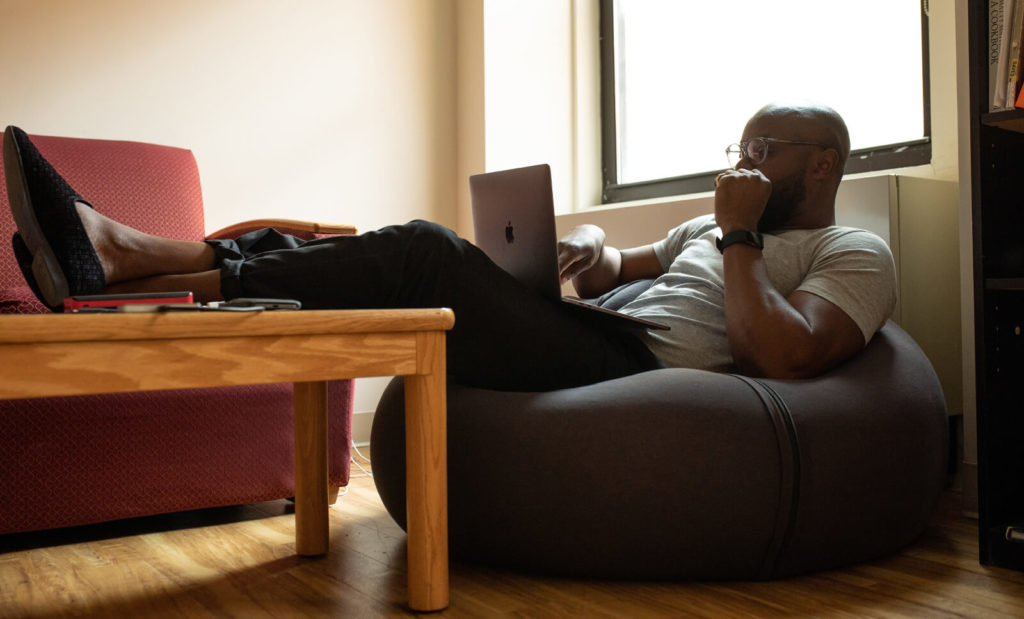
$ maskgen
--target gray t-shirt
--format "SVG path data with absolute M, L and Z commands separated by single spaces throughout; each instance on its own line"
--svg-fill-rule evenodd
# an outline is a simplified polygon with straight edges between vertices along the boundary
M 654 250 L 665 271 L 647 291 L 621 309 L 625 313 L 663 322 L 672 328 L 668 331 L 647 331 L 642 337 L 649 348 L 666 366 L 725 371 L 735 371 L 726 334 L 725 320 L 723 259 L 714 242 L 722 234 L 712 215 L 691 220 L 672 230 L 666 238 L 654 244 Z M 889 317 L 895 307 L 897 292 L 893 256 L 884 241 L 870 232 L 852 228 L 833 226 L 821 229 L 784 231 L 764 236 L 764 256 L 769 276 L 776 289 L 785 297 L 798 290 L 812 293 L 835 304 L 855 321 L 867 342 Z

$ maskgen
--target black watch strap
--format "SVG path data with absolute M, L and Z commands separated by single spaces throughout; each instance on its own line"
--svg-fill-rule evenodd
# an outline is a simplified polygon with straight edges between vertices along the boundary
M 757 232 L 753 232 L 746 230 L 736 230 L 726 234 L 721 237 L 716 239 L 716 246 L 721 253 L 728 247 L 738 243 L 742 243 L 762 250 L 764 246 L 763 239 L 763 235 Z

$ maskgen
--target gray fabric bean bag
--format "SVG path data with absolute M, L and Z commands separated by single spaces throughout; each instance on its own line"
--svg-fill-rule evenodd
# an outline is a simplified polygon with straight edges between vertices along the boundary
M 448 430 L 450 551 L 453 559 L 552 574 L 623 579 L 770 579 L 841 566 L 886 555 L 914 541 L 924 529 L 945 482 L 947 421 L 942 389 L 925 355 L 903 330 L 889 322 L 857 357 L 820 378 L 800 381 L 764 380 L 685 369 L 664 369 L 579 388 L 542 393 L 508 393 L 449 385 Z M 405 522 L 404 406 L 402 380 L 392 381 L 377 409 L 371 437 L 374 480 L 387 510 L 402 527 Z

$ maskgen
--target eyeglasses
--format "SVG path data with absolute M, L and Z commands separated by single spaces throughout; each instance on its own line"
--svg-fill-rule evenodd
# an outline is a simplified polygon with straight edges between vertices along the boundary
M 817 143 L 772 138 L 756 137 L 741 143 L 728 146 L 725 150 L 730 167 L 734 168 L 744 156 L 749 159 L 753 165 L 759 165 L 766 160 L 769 150 L 769 143 L 774 143 L 815 146 L 821 148 L 830 148 L 829 146 Z

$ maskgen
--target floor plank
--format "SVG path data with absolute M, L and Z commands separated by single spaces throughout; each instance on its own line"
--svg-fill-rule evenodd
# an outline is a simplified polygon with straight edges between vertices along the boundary
M 331 510 L 331 552 L 322 558 L 295 557 L 292 504 L 281 501 L 176 514 L 31 534 L 0 536 L 0 617 L 327 617 L 410 617 L 405 605 L 405 535 L 385 513 L 369 477 L 354 477 L 348 491 Z M 983 566 L 977 562 L 976 522 L 960 515 L 958 495 L 946 494 L 929 529 L 916 544 L 889 558 L 844 569 L 774 582 L 640 583 L 546 578 L 459 564 L 452 565 L 452 605 L 437 617 L 541 616 L 546 617 L 666 617 L 779 616 L 849 617 L 1024 617 L 1024 573 Z

